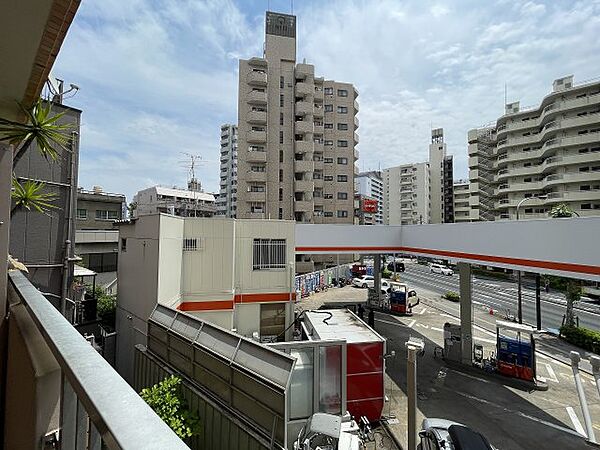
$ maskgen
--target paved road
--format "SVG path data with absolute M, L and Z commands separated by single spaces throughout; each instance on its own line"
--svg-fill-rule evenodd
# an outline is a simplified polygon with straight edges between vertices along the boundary
M 503 314 L 507 311 L 516 316 L 517 312 L 517 284 L 501 280 L 492 280 L 473 277 L 473 301 L 493 308 Z M 448 291 L 459 291 L 458 283 L 459 275 L 447 276 L 431 273 L 427 266 L 407 263 L 405 272 L 400 275 L 402 279 L 417 290 L 421 287 L 441 295 Z M 542 292 L 541 298 L 542 318 L 542 327 L 546 329 L 560 327 L 566 307 L 564 296 L 559 293 L 549 293 Z M 593 304 L 581 304 L 575 311 L 581 326 L 592 329 L 600 330 L 600 316 L 598 306 Z M 535 325 L 536 321 L 535 300 L 535 292 L 530 283 L 524 283 L 523 290 L 523 318 L 524 322 Z

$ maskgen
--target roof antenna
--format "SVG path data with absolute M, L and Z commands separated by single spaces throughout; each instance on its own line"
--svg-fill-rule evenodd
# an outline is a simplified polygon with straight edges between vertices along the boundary
M 294 4 L 293 0 L 291 0 L 291 12 L 292 16 L 294 12 Z

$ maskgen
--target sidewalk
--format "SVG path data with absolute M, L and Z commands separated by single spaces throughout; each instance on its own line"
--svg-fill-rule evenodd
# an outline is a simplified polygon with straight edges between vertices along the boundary
M 556 335 L 549 333 L 542 333 L 536 337 L 536 347 L 537 351 L 560 361 L 568 365 L 571 365 L 570 352 L 575 351 L 579 353 L 582 359 L 579 365 L 580 370 L 589 374 L 592 375 L 592 367 L 589 361 L 590 356 L 594 355 L 594 353 L 589 352 L 573 345 L 561 339 Z

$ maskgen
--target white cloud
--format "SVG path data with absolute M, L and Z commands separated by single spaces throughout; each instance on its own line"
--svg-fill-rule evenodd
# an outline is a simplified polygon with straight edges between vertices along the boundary
M 426 159 L 430 127 L 444 127 L 449 150 L 456 157 L 455 176 L 462 179 L 467 175 L 466 131 L 498 117 L 503 111 L 504 83 L 508 86 L 508 101 L 520 100 L 523 105 L 539 102 L 550 90 L 552 79 L 571 73 L 579 80 L 599 76 L 600 1 L 596 0 L 543 2 L 498 0 L 494 3 L 469 0 L 452 2 L 452 11 L 442 2 L 385 0 L 378 2 L 335 0 L 326 3 L 315 1 L 297 2 L 299 57 L 315 64 L 317 72 L 327 78 L 353 82 L 360 92 L 359 167 L 367 169 Z M 55 74 L 82 87 L 72 103 L 83 110 L 80 182 L 84 187 L 101 184 L 108 190 L 125 192 L 129 197 L 139 189 L 154 183 L 184 185 L 187 173 L 179 164 L 181 152 L 200 153 L 208 161 L 199 171 L 202 182 L 211 190 L 218 189 L 219 124 L 237 121 L 237 59 L 262 54 L 264 11 L 247 2 L 179 0 L 132 1 L 107 0 L 83 3 L 56 63 Z M 288 4 L 271 5 L 287 13 Z

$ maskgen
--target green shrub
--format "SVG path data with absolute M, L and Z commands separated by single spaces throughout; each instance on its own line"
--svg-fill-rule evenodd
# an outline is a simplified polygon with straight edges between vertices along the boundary
M 460 299 L 460 297 L 458 293 L 451 291 L 449 291 L 444 294 L 444 298 L 451 301 L 458 302 Z
M 199 420 L 195 414 L 189 411 L 180 389 L 181 379 L 172 375 L 171 376 L 156 384 L 150 388 L 143 389 L 140 394 L 143 399 L 168 426 L 182 439 L 190 437 L 200 432 L 199 424 Z
M 576 346 L 600 355 L 600 332 L 581 327 L 571 326 L 562 326 L 560 329 L 560 334 L 564 340 Z
M 382 278 L 391 278 L 393 274 L 394 273 L 386 268 L 385 267 L 382 271 Z

